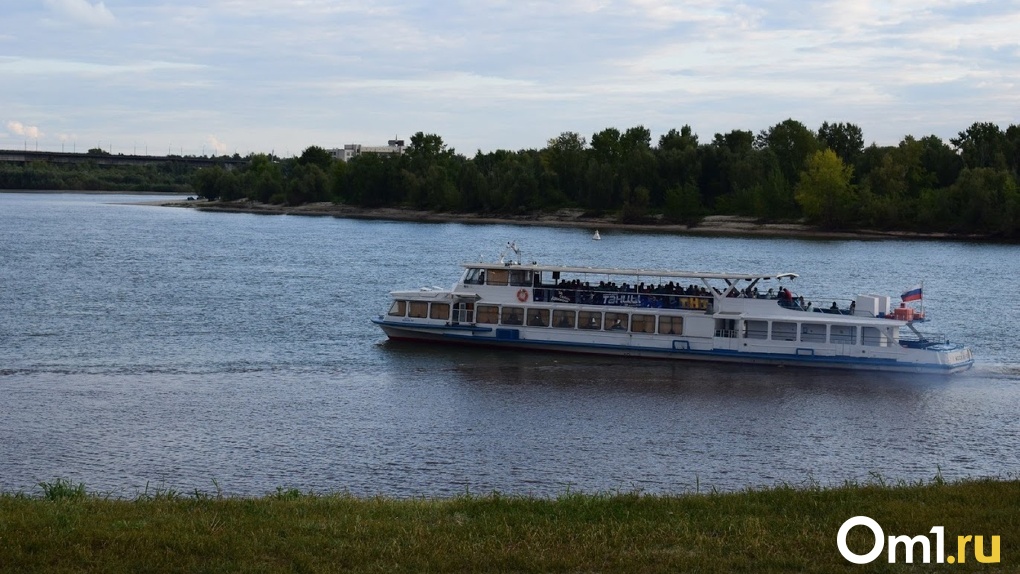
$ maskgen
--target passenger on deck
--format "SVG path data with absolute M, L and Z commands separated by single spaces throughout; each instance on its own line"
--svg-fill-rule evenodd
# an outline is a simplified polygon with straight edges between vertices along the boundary
M 854 315 L 855 313 L 855 301 L 851 301 L 851 303 L 849 309 L 849 313 L 850 315 Z
M 839 312 L 839 308 L 836 302 L 834 301 L 831 306 L 830 309 L 830 311 L 837 312 Z

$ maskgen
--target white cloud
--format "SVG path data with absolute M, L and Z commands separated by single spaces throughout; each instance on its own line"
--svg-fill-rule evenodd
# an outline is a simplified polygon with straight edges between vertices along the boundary
M 17 135 L 24 136 L 28 138 L 37 139 L 45 135 L 35 126 L 29 126 L 25 125 L 21 122 L 14 120 L 7 122 L 7 128 L 12 134 Z
M 210 134 L 206 137 L 206 142 L 214 151 L 216 155 L 224 155 L 229 147 L 224 143 L 218 140 L 215 136 Z
M 116 19 L 112 12 L 105 5 L 103 1 L 93 4 L 86 0 L 44 0 L 46 5 L 59 15 L 65 18 L 81 24 L 97 27 L 109 26 L 115 23 Z
M 184 63 L 157 61 L 149 61 L 114 63 L 102 63 L 72 60 L 31 58 L 18 58 L 0 58 L 0 72 L 13 74 L 36 75 L 88 74 L 97 75 L 122 74 L 133 74 L 149 72 L 160 70 L 199 70 L 206 66 Z

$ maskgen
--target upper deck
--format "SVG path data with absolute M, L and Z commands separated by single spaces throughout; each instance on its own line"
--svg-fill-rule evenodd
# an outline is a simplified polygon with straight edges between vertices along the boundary
M 610 268 L 567 266 L 512 263 L 462 263 L 468 274 L 473 269 L 492 271 L 504 270 L 528 271 L 541 273 L 562 274 L 621 276 L 640 278 L 698 279 L 703 280 L 747 281 L 797 278 L 797 274 L 787 272 L 770 274 L 756 273 L 719 273 L 715 272 L 630 268 Z

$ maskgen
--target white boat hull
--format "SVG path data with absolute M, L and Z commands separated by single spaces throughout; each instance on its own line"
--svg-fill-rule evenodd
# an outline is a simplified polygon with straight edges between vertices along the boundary
M 730 363 L 890 372 L 952 374 L 969 369 L 974 364 L 971 352 L 962 346 L 946 345 L 937 350 L 893 348 L 864 357 L 841 353 L 838 345 L 820 345 L 814 347 L 799 343 L 763 350 L 748 351 L 740 348 L 740 339 L 712 338 L 697 341 L 682 337 L 664 339 L 660 336 L 643 337 L 628 333 L 597 332 L 581 340 L 574 331 L 570 341 L 555 337 L 555 329 L 522 327 L 419 325 L 387 321 L 382 317 L 373 320 L 390 339 L 398 340 L 536 351 Z

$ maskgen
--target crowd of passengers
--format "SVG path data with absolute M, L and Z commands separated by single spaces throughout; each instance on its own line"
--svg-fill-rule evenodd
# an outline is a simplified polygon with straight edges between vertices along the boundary
M 575 279 L 560 281 L 553 286 L 536 285 L 534 296 L 536 301 L 546 301 L 601 305 L 622 305 L 661 308 L 683 308 L 692 306 L 690 301 L 681 301 L 681 297 L 708 298 L 711 294 L 707 288 L 690 285 L 686 287 L 674 282 L 654 285 L 642 283 L 635 285 L 624 283 L 619 285 L 614 282 L 601 281 L 595 285 Z
M 805 302 L 804 296 L 796 296 L 787 289 L 780 287 L 778 292 L 774 292 L 771 288 L 765 295 L 764 298 L 777 299 L 780 305 L 787 308 L 801 310 L 811 312 L 818 312 L 834 314 L 854 315 L 856 303 L 852 301 L 847 309 L 842 309 L 834 300 L 828 308 L 815 307 L 812 301 Z M 742 291 L 740 296 L 753 296 Z M 759 297 L 756 288 L 753 297 Z

